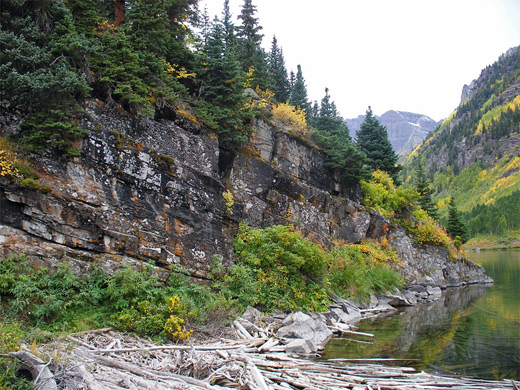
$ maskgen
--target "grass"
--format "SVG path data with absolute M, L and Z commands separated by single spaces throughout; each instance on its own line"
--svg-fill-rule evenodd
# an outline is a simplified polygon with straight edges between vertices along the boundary
M 498 234 L 481 234 L 474 237 L 469 240 L 464 246 L 466 250 L 474 250 L 478 249 L 482 250 L 501 249 L 520 249 L 520 230 L 514 231 L 509 231 L 504 234 L 496 235 Z

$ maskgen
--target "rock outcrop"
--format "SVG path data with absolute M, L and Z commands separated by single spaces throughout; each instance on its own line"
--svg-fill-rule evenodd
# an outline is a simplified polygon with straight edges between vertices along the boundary
M 494 281 L 486 275 L 484 269 L 480 266 L 464 259 L 450 260 L 448 252 L 444 247 L 435 246 L 423 247 L 418 245 L 408 236 L 403 228 L 398 227 L 391 230 L 389 234 L 391 238 L 390 243 L 397 250 L 402 265 L 397 269 L 408 283 L 412 285 L 435 286 L 446 288 L 478 283 L 491 283 Z M 431 291 L 427 292 L 431 295 Z
M 154 265 L 161 277 L 166 277 L 168 265 L 180 264 L 195 276 L 206 277 L 216 256 L 222 257 L 225 266 L 230 266 L 232 259 L 232 240 L 241 221 L 263 227 L 275 224 L 293 224 L 314 240 L 328 246 L 332 239 L 356 242 L 389 234 L 389 222 L 380 215 L 361 206 L 359 188 L 350 186 L 324 167 L 324 155 L 304 139 L 293 135 L 280 124 L 257 121 L 255 125 L 256 132 L 248 145 L 235 155 L 222 155 L 216 135 L 178 114 L 165 112 L 154 120 L 149 118 L 133 118 L 123 111 L 109 108 L 99 101 L 87 101 L 79 125 L 91 133 L 81 142 L 82 156 L 69 160 L 52 157 L 40 157 L 36 164 L 42 191 L 0 177 L 0 257 L 14 253 L 26 253 L 35 263 L 53 267 L 57 262 L 66 261 L 78 273 L 87 272 L 93 262 L 111 271 L 128 263 L 137 265 L 146 263 Z M 409 237 L 397 234 L 392 243 L 402 249 L 403 263 L 416 273 L 410 281 L 430 274 L 430 265 L 413 265 L 408 259 L 415 250 Z M 446 260 L 446 255 L 432 251 L 423 253 L 425 264 Z M 448 280 L 455 278 L 458 270 L 442 275 Z M 441 260 L 428 261 L 430 255 Z M 441 284 L 440 274 L 435 281 Z M 447 268 L 435 263 L 439 269 Z

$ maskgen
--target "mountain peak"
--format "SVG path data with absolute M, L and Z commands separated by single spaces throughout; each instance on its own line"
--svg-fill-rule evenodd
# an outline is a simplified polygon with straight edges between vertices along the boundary
M 395 152 L 400 156 L 403 156 L 415 149 L 415 147 L 421 143 L 430 131 L 434 130 L 438 124 L 436 121 L 426 115 L 395 110 L 390 110 L 381 115 L 375 117 L 387 128 L 389 140 Z M 364 120 L 365 115 L 360 115 L 356 118 L 346 120 L 347 126 L 349 127 L 351 136 L 355 139 L 356 134 Z

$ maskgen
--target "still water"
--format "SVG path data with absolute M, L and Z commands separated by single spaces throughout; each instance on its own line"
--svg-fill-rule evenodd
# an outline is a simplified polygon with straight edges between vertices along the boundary
M 361 343 L 338 338 L 330 341 L 326 347 L 323 359 L 350 358 L 386 358 L 403 359 L 395 364 L 410 366 L 422 370 L 452 375 L 472 376 L 488 379 L 509 379 L 520 380 L 520 251 L 486 251 L 478 253 L 469 253 L 468 258 L 484 267 L 487 273 L 495 282 L 493 286 L 475 285 L 445 291 L 442 298 L 437 302 L 410 307 L 387 319 L 376 321 L 366 320 L 358 324 L 360 332 L 375 333 L 375 339 L 357 338 L 359 340 L 373 343 Z

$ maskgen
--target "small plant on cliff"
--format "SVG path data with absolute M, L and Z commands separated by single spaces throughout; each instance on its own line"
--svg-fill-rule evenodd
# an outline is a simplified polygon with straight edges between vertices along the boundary
M 380 170 L 376 170 L 372 174 L 371 180 L 367 181 L 362 180 L 360 183 L 363 196 L 362 202 L 365 207 L 372 208 L 381 214 L 387 217 L 393 216 L 397 213 L 413 208 L 413 201 L 418 200 L 418 193 L 413 189 L 404 189 L 401 187 L 396 187 L 392 179 L 388 173 Z
M 370 295 L 375 292 L 382 293 L 402 287 L 403 281 L 397 272 L 391 269 L 391 264 L 398 264 L 398 256 L 394 249 L 385 248 L 379 243 L 375 241 L 366 241 L 360 244 L 349 244 L 338 246 L 330 252 L 331 261 L 329 274 L 329 278 L 332 289 L 339 295 L 345 298 L 356 298 L 362 301 L 366 301 L 370 299 Z
M 289 126 L 294 130 L 302 135 L 306 133 L 307 129 L 306 114 L 301 108 L 292 106 L 285 103 L 280 103 L 275 105 L 272 110 L 273 117 L 279 121 Z
M 226 208 L 226 213 L 230 215 L 233 215 L 234 197 L 232 192 L 229 189 L 227 190 L 222 193 L 225 202 Z
M 19 175 L 18 170 L 16 167 L 18 159 L 16 154 L 14 150 L 14 146 L 4 137 L 0 137 L 0 177 L 9 177 L 14 178 Z

